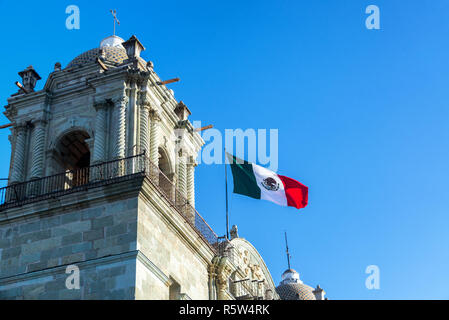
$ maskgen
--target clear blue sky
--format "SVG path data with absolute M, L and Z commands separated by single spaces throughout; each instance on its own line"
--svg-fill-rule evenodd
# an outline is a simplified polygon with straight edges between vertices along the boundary
M 313 286 L 319 283 L 327 292 L 330 299 L 449 299 L 449 107 L 449 42 L 448 1 L 359 0 L 227 1 L 0 1 L 0 29 L 2 33 L 0 96 L 4 106 L 8 96 L 16 91 L 17 72 L 32 64 L 45 80 L 57 60 L 64 66 L 77 55 L 98 45 L 100 40 L 113 32 L 109 9 L 117 8 L 120 24 L 117 34 L 126 39 L 135 33 L 147 49 L 142 56 L 154 62 L 156 72 L 164 79 L 180 77 L 182 82 L 170 85 L 178 100 L 183 100 L 192 111 L 191 120 L 200 120 L 221 130 L 228 128 L 279 128 L 279 173 L 292 177 L 309 186 L 309 206 L 301 211 L 236 195 L 230 195 L 231 224 L 237 224 L 241 235 L 254 244 L 265 260 L 277 284 L 286 266 L 283 232 L 288 231 L 293 267 L 299 271 L 304 282 Z M 222 165 L 200 165 L 196 176 L 197 208 L 219 235 L 225 232 L 224 174 Z M 2 178 L 8 174 L 10 149 L 7 130 L 0 130 L 0 169 Z M 366 30 L 365 25 L 365 8 L 371 4 L 379 5 L 381 15 L 381 30 Z M 366 290 L 364 269 L 371 264 L 379 265 L 381 290 Z M 81 30 L 67 30 L 65 8 L 71 4 L 79 5 L 81 13 Z M 1 114 L 1 124 L 8 120 Z

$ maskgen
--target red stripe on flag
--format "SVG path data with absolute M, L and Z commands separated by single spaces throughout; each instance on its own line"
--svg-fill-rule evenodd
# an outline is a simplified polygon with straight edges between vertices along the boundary
M 278 175 L 284 185 L 285 193 L 287 200 L 287 205 L 294 207 L 298 209 L 306 207 L 308 203 L 308 187 L 293 179 L 282 175 Z

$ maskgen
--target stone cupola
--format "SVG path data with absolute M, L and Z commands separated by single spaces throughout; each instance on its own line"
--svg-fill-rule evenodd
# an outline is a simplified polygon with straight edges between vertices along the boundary
M 39 75 L 31 65 L 24 70 L 18 73 L 21 78 L 22 78 L 22 82 L 25 90 L 28 92 L 33 92 L 36 85 L 36 82 L 42 78 Z
M 134 60 L 132 59 L 136 59 L 140 57 L 140 53 L 146 49 L 144 47 L 134 34 L 133 36 L 132 34 L 131 38 L 124 42 L 122 44 L 126 51 L 129 59 Z

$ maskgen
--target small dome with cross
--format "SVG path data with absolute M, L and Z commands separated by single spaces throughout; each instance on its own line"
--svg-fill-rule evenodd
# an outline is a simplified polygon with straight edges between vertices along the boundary
M 92 63 L 96 62 L 97 58 L 100 58 L 103 62 L 107 62 L 116 65 L 122 64 L 125 60 L 129 59 L 126 51 L 122 44 L 125 41 L 120 37 L 114 35 L 105 38 L 100 42 L 100 46 L 98 48 L 94 48 L 82 53 L 75 58 L 67 65 L 66 69 L 74 67 L 80 67 Z M 145 60 L 140 57 L 137 58 L 144 64 L 146 64 Z

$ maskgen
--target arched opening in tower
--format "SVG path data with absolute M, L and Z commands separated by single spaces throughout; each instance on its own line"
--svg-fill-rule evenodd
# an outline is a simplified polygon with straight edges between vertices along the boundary
M 159 148 L 158 153 L 159 151 L 159 159 L 158 163 L 159 173 L 158 182 L 159 180 L 159 186 L 169 199 L 174 200 L 174 195 L 175 189 L 173 185 L 173 175 L 172 170 L 167 152 L 163 148 Z
M 66 172 L 66 186 L 73 187 L 87 183 L 89 180 L 90 152 L 89 148 L 86 142 L 86 140 L 90 138 L 87 132 L 78 130 L 67 133 L 62 137 L 61 137 L 57 145 L 57 161 L 60 168 L 60 172 Z

